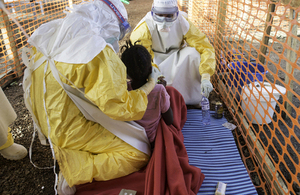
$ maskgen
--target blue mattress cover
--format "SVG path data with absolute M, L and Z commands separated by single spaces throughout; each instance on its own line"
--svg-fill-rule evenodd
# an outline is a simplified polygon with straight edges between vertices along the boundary
M 218 182 L 222 182 L 227 184 L 226 191 L 226 195 L 251 195 L 258 194 L 252 182 L 242 161 L 233 136 L 231 130 L 221 125 L 227 122 L 226 118 L 216 119 L 211 116 L 211 124 L 205 127 L 202 123 L 202 111 L 199 109 L 188 109 L 187 116 L 187 120 L 182 130 L 184 137 L 184 143 L 186 147 L 190 164 L 200 168 L 206 177 L 198 193 L 200 195 L 211 195 L 215 194 L 216 187 Z M 211 110 L 211 115 L 214 113 Z

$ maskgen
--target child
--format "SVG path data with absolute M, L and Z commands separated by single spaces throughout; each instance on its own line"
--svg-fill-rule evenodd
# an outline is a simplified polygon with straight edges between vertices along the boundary
M 161 116 L 167 125 L 171 125 L 173 122 L 173 114 L 172 110 L 170 106 L 170 97 L 167 92 L 165 88 L 162 84 L 157 84 L 154 88 L 147 97 L 148 97 L 148 102 L 147 109 L 142 119 L 137 121 L 136 122 L 145 128 L 145 130 L 152 148 L 153 148 L 156 135 L 156 132 Z M 152 71 L 151 59 L 151 55 L 144 46 L 136 44 L 138 41 L 132 45 L 131 41 L 127 41 L 125 45 L 121 49 L 122 54 L 121 59 L 127 68 L 127 74 L 130 79 L 130 85 L 133 90 L 137 89 L 146 83 L 148 78 Z

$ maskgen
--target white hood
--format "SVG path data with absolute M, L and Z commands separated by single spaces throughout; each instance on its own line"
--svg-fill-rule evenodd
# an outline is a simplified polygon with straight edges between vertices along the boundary
M 28 42 L 33 45 L 38 47 L 37 49 L 51 57 L 56 61 L 68 63 L 73 63 L 77 64 L 82 63 L 86 63 L 90 61 L 103 50 L 106 45 L 113 46 L 106 43 L 111 40 L 118 40 L 120 32 L 119 23 L 120 23 L 115 14 L 104 2 L 98 0 L 87 3 L 78 5 L 74 5 L 72 12 L 67 14 L 65 18 L 52 21 L 42 25 L 33 33 Z M 125 8 L 121 2 L 117 0 L 110 0 L 119 10 L 124 17 L 127 18 L 127 13 Z M 118 48 L 114 49 L 118 51 Z

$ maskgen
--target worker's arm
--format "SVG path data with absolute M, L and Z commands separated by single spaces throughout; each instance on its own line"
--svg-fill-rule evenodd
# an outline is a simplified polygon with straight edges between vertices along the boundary
M 206 35 L 198 30 L 192 22 L 188 21 L 190 26 L 188 31 L 184 36 L 185 41 L 187 42 L 190 47 L 193 47 L 200 53 L 201 59 L 199 70 L 200 75 L 206 74 L 213 75 L 215 71 L 216 66 L 215 53 L 214 47 L 211 45 Z
M 79 82 L 84 86 L 86 95 L 107 115 L 113 119 L 125 121 L 138 120 L 142 118 L 147 107 L 148 102 L 147 95 L 146 91 L 153 90 L 154 84 L 151 90 L 147 88 L 147 90 L 139 89 L 128 91 L 127 88 L 127 84 L 126 67 L 120 59 L 110 47 L 106 46 L 94 59 L 83 67 L 86 70 L 80 70 L 80 74 L 86 74 L 80 78 L 84 78 L 85 79 Z

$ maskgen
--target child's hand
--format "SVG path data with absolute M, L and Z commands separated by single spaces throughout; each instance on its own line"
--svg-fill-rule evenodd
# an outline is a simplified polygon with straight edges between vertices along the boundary
M 165 86 L 163 87 L 166 87 L 167 83 L 164 79 L 164 76 L 160 76 L 159 78 L 158 76 L 157 83 L 157 84 L 161 84 Z

